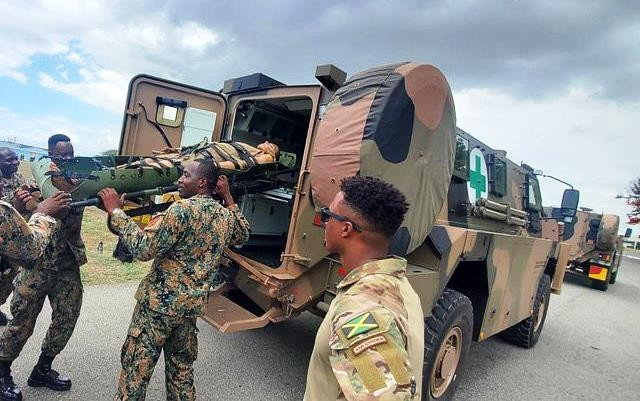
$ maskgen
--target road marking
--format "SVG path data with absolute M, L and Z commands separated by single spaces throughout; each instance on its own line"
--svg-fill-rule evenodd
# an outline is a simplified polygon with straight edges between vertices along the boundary
M 640 257 L 632 256 L 624 254 L 622 255 L 625 257 L 626 257 L 637 260 L 640 260 Z

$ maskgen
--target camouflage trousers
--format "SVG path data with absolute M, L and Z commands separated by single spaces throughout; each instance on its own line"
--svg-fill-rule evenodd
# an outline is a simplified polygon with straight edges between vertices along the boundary
M 7 266 L 5 271 L 0 271 L 0 305 L 3 305 L 13 291 L 14 287 L 14 280 L 20 270 L 20 267 L 16 265 Z M 5 267 L 4 265 L 0 266 L 0 270 L 4 269 Z
M 79 267 L 74 257 L 60 258 L 59 271 L 35 268 L 31 269 L 23 268 L 16 278 L 14 294 L 10 307 L 13 318 L 6 327 L 0 338 L 0 360 L 11 361 L 17 358 L 26 342 L 33 332 L 37 318 L 41 311 L 46 297 L 48 297 L 52 309 L 51 324 L 43 341 L 41 349 L 42 353 L 51 356 L 56 356 L 64 349 L 74 330 L 81 309 L 83 288 L 80 278 Z
M 186 317 L 170 316 L 159 313 L 137 304 L 134 310 L 127 336 L 121 351 L 121 358 L 122 368 L 119 379 L 118 389 L 114 400 L 118 401 L 123 400 L 141 401 L 145 399 L 147 387 L 161 352 L 164 352 L 166 396 L 168 401 L 180 401 L 195 400 L 195 388 L 193 378 L 193 364 L 197 357 L 198 351 L 196 317 Z

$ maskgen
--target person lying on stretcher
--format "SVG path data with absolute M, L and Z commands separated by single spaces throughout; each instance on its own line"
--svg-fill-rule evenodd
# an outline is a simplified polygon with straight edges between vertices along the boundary
M 245 171 L 256 165 L 260 165 L 277 163 L 280 155 L 279 147 L 271 142 L 266 141 L 254 147 L 245 143 L 239 142 L 210 142 L 204 141 L 196 145 L 180 149 L 178 148 L 167 148 L 160 151 L 154 151 L 153 156 L 144 158 L 142 164 L 148 166 L 155 166 L 163 168 L 169 168 L 178 163 L 183 164 L 196 159 L 211 159 L 219 170 L 235 170 Z M 137 163 L 132 163 L 131 166 L 137 167 Z
M 171 169 L 197 159 L 211 159 L 220 170 L 227 173 L 236 172 L 245 172 L 258 165 L 266 165 L 279 163 L 292 168 L 295 164 L 295 154 L 280 152 L 278 146 L 269 142 L 264 142 L 254 147 L 245 143 L 237 142 L 212 142 L 204 141 L 193 146 L 181 148 L 168 148 L 157 151 L 153 151 L 153 155 L 130 158 L 125 164 L 122 160 L 115 170 L 148 168 L 159 169 Z M 53 160 L 50 166 L 52 184 L 58 189 L 69 192 L 73 191 L 82 181 L 72 174 L 64 174 Z M 103 158 L 91 158 L 91 160 L 96 161 Z M 96 167 L 96 171 L 103 168 Z

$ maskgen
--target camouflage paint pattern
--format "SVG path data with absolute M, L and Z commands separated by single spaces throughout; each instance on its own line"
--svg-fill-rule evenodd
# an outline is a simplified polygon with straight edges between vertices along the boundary
M 616 249 L 617 235 L 619 224 L 619 219 L 618 215 L 595 213 L 597 212 L 580 210 L 576 213 L 576 217 L 573 223 L 564 225 L 565 238 L 565 242 L 571 245 L 569 256 L 570 262 L 582 262 L 594 256 L 598 251 L 611 252 Z M 554 208 L 552 213 L 556 214 L 558 209 Z
M 172 316 L 199 316 L 203 314 L 207 297 L 211 282 L 214 278 L 219 260 L 225 248 L 231 244 L 240 245 L 248 240 L 249 224 L 236 205 L 226 209 L 210 196 L 197 195 L 187 199 L 183 199 L 173 203 L 166 212 L 156 215 L 143 230 L 121 210 L 117 210 L 111 217 L 111 226 L 118 234 L 137 260 L 154 260 L 151 270 L 141 283 L 136 293 L 136 300 L 143 306 L 153 311 Z
M 338 291 L 335 285 L 341 280 L 340 263 L 324 249 L 322 228 L 316 223 L 318 207 L 328 204 L 336 192 L 341 178 L 357 174 L 378 176 L 402 190 L 412 207 L 395 239 L 392 252 L 406 256 L 410 266 L 407 277 L 421 297 L 423 312 L 427 315 L 445 287 L 454 288 L 466 294 L 482 295 L 474 298 L 474 339 L 481 339 L 529 314 L 532 292 L 543 273 L 557 277 L 558 241 L 551 241 L 543 236 L 544 216 L 538 182 L 533 169 L 507 159 L 505 151 L 493 148 L 456 126 L 455 109 L 448 82 L 435 67 L 416 63 L 398 63 L 374 68 L 355 74 L 334 92 L 318 86 L 282 86 L 228 95 L 229 116 L 233 117 L 240 102 L 306 96 L 312 100 L 308 134 L 303 152 L 297 155 L 301 162 L 300 177 L 296 185 L 288 236 L 280 268 L 268 267 L 249 257 L 233 253 L 228 255 L 238 272 L 228 285 L 243 292 L 265 311 L 264 315 L 208 311 L 207 318 L 229 331 L 243 330 L 294 317 L 301 311 L 330 302 Z M 509 214 L 522 215 L 526 221 L 524 226 L 482 215 L 469 187 L 471 182 L 478 183 L 475 167 L 470 159 L 472 151 L 486 167 L 486 183 L 480 197 L 496 203 Z M 128 103 L 132 109 L 140 99 L 154 100 L 156 96 L 182 98 L 194 96 L 195 87 L 157 81 L 151 86 L 141 86 L 139 77 L 133 80 Z M 150 148 L 141 135 L 143 131 L 129 114 L 123 127 L 124 154 L 138 154 L 163 147 Z M 226 122 L 226 140 L 234 140 L 234 117 Z M 158 141 L 159 135 L 146 123 L 145 133 L 150 141 Z M 223 291 L 211 295 L 211 299 L 224 298 Z M 200 96 L 212 96 L 202 88 Z M 219 139 L 214 128 L 213 140 Z
M 122 368 L 119 378 L 117 392 L 113 400 L 121 400 L 140 401 L 145 399 L 147 387 L 161 352 L 164 352 L 165 370 L 166 399 L 172 401 L 182 401 L 195 400 L 195 390 L 193 374 L 193 364 L 197 357 L 198 351 L 196 317 L 190 317 L 170 316 L 149 310 L 138 303 L 135 308 L 128 331 L 127 338 L 122 346 L 121 355 Z
M 29 269 L 23 268 L 16 279 L 16 285 L 10 308 L 13 318 L 6 327 L 0 338 L 0 360 L 11 361 L 17 358 L 27 340 L 32 335 L 37 318 L 42 309 L 45 299 L 48 298 L 52 309 L 51 323 L 41 346 L 42 352 L 50 356 L 56 356 L 64 349 L 74 330 L 81 309 L 83 288 L 80 277 L 79 267 L 74 258 L 69 255 L 65 258 L 58 259 L 57 270 L 39 268 Z
M 372 176 L 391 182 L 406 196 L 410 207 L 392 245 L 393 253 L 403 256 L 414 250 L 424 241 L 445 201 L 453 167 L 455 136 L 455 110 L 449 85 L 440 71 L 433 66 L 413 63 L 402 63 L 382 66 L 355 74 L 333 95 L 317 128 L 310 167 L 311 185 L 316 206 L 327 206 L 336 193 L 342 178 L 355 175 Z
M 406 279 L 406 261 L 401 258 L 388 258 L 369 262 L 353 270 L 338 284 L 336 297 L 331 304 L 318 332 L 308 371 L 305 401 L 323 400 L 419 400 L 421 391 L 423 354 L 423 314 L 418 296 Z

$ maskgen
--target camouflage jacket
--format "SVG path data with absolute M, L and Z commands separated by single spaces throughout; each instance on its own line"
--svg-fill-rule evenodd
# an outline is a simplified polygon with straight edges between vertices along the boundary
M 84 208 L 71 209 L 67 216 L 61 220 L 60 228 L 53 233 L 51 240 L 44 252 L 43 257 L 39 260 L 39 264 L 38 268 L 57 271 L 60 258 L 74 258 L 76 262 L 76 266 L 84 265 L 87 261 L 85 246 L 81 237 L 81 230 Z
M 354 400 L 420 400 L 423 358 L 424 319 L 419 298 L 405 277 L 407 261 L 397 256 L 369 262 L 351 271 L 338 285 L 337 293 L 318 331 L 308 371 L 305 401 Z
M 14 259 L 31 260 L 40 258 L 49 241 L 51 234 L 55 231 L 56 223 L 55 219 L 40 213 L 35 213 L 27 223 L 11 205 L 3 201 L 0 201 L 0 255 Z
M 136 298 L 139 303 L 154 311 L 173 316 L 200 316 L 204 313 L 205 305 L 210 285 L 223 251 L 231 244 L 240 245 L 248 240 L 249 232 L 249 224 L 236 205 L 226 208 L 209 196 L 197 195 L 187 199 L 182 199 L 172 204 L 166 212 L 155 216 L 143 230 L 121 210 L 116 210 L 111 216 L 111 226 L 118 234 L 137 260 L 154 260 L 151 270 L 142 281 L 136 293 Z
M 0 176 L 0 193 L 2 197 L 2 200 L 15 206 L 15 192 L 22 186 L 28 183 L 20 173 L 16 172 L 12 177 L 8 177 Z

